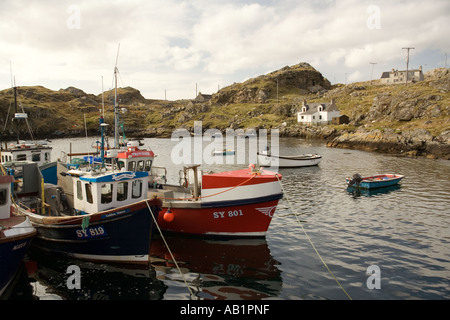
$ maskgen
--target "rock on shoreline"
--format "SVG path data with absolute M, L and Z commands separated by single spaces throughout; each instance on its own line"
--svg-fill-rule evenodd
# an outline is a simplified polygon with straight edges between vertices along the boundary
M 434 136 L 424 129 L 416 129 L 397 133 L 392 130 L 383 131 L 378 129 L 365 131 L 362 127 L 355 132 L 345 133 L 340 135 L 327 142 L 327 147 L 332 147 L 363 150 L 411 156 L 424 156 L 430 158 L 437 158 L 450 160 L 450 131 L 444 131 L 438 136 Z

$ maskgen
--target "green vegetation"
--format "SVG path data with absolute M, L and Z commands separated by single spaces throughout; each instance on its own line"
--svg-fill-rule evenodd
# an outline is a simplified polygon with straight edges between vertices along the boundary
M 243 128 L 280 128 L 285 122 L 288 129 L 299 129 L 296 112 L 304 99 L 310 102 L 330 102 L 332 97 L 342 113 L 350 117 L 350 124 L 330 127 L 340 131 L 352 132 L 362 127 L 368 130 L 377 129 L 398 132 L 420 128 L 428 130 L 434 137 L 450 129 L 450 95 L 448 90 L 450 75 L 427 79 L 419 83 L 404 85 L 380 85 L 375 81 L 333 86 L 308 64 L 300 64 L 292 67 L 286 67 L 275 72 L 226 87 L 213 96 L 211 101 L 204 103 L 194 103 L 188 100 L 166 101 L 145 99 L 138 90 L 131 88 L 120 88 L 117 93 L 121 103 L 120 107 L 126 108 L 127 112 L 119 114 L 128 136 L 169 136 L 174 129 L 184 127 L 189 129 L 193 127 L 194 121 L 202 121 L 203 129 L 216 128 L 221 130 Z M 53 91 L 40 86 L 18 88 L 19 102 L 19 112 L 27 112 L 36 138 L 46 138 L 70 136 L 85 136 L 85 119 L 89 135 L 99 133 L 98 123 L 99 111 L 102 107 L 102 95 L 92 95 L 75 88 L 70 88 Z M 4 127 L 8 110 L 11 118 L 14 112 L 12 88 L 0 91 L 0 111 L 4 118 L 0 120 L 0 126 Z M 105 104 L 105 122 L 113 124 L 113 91 L 104 92 Z M 4 137 L 14 137 L 14 129 L 8 123 Z M 311 92 L 308 88 L 318 85 L 324 89 Z

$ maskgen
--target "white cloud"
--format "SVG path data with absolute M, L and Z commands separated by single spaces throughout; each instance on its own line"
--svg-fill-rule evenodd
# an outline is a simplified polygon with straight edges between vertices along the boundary
M 101 91 L 100 79 L 103 75 L 106 88 L 110 86 L 118 46 L 120 42 L 119 67 L 124 84 L 136 87 L 148 98 L 162 98 L 166 89 L 170 99 L 194 97 L 196 83 L 206 93 L 236 82 L 304 61 L 310 63 L 333 82 L 344 82 L 346 73 L 348 81 L 370 80 L 371 71 L 370 62 L 377 62 L 374 77 L 391 68 L 404 68 L 406 52 L 401 47 L 409 46 L 416 47 L 411 52 L 411 64 L 426 64 L 429 68 L 442 66 L 442 58 L 450 49 L 450 39 L 447 34 L 450 27 L 450 4 L 447 0 L 413 1 L 310 0 L 306 1 L 284 0 L 225 1 L 139 0 L 58 0 L 27 1 L 23 0 L 3 0 L 0 4 L 0 60 L 5 67 L 0 70 L 0 89 L 8 88 L 10 84 L 9 60 L 20 85 L 43 85 L 55 90 L 72 85 L 78 86 L 85 91 L 97 94 Z M 79 22 L 79 29 L 68 27 L 68 22 Z M 72 7 L 79 8 L 79 21 L 76 14 Z

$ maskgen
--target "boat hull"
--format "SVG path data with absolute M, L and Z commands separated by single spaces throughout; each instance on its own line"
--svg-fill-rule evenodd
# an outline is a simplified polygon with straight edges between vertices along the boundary
M 269 155 L 258 153 L 258 158 L 259 164 L 263 166 L 267 166 L 283 168 L 288 168 L 303 167 L 314 166 L 318 165 L 321 161 L 322 157 L 320 155 L 312 154 L 293 156 L 279 156 Z
M 10 236 L 4 237 L 0 237 L 0 295 L 1 297 L 19 270 L 31 241 L 36 234 L 36 230 L 30 226 L 28 227 L 18 227 L 23 229 L 27 228 L 30 231 Z
M 169 208 L 165 208 L 158 214 L 158 223 L 161 229 L 166 231 L 193 235 L 235 237 L 264 237 L 268 229 L 277 206 L 278 202 L 282 197 L 282 193 L 261 199 L 247 199 L 247 201 L 240 200 L 238 203 L 232 201 L 215 203 L 211 205 L 205 204 L 198 208 L 180 207 L 171 207 L 169 212 L 172 216 L 173 220 L 167 218 Z
M 398 184 L 404 177 L 403 175 L 389 174 L 383 174 L 381 175 L 376 175 L 368 177 L 363 177 L 361 182 L 357 183 L 351 184 L 351 178 L 346 179 L 348 185 L 354 188 L 367 189 L 372 189 L 383 188 L 393 186 Z
M 48 217 L 36 219 L 36 216 L 30 217 L 38 233 L 33 244 L 42 249 L 86 260 L 102 262 L 133 263 L 147 263 L 152 234 L 153 220 L 145 200 L 135 204 L 111 210 L 83 216 L 63 217 Z M 90 217 L 87 225 L 86 217 Z

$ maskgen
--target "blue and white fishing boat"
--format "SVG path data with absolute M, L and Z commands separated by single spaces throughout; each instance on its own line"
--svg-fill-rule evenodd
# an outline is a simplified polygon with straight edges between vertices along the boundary
M 155 199 L 148 199 L 148 172 L 129 171 L 119 167 L 114 160 L 108 165 L 105 161 L 78 169 L 72 169 L 66 163 L 58 162 L 58 185 L 43 183 L 43 177 L 36 165 L 25 164 L 22 170 L 24 174 L 22 183 L 14 190 L 18 201 L 18 209 L 20 213 L 26 215 L 37 230 L 37 234 L 33 245 L 51 251 L 86 260 L 123 263 L 148 263 L 153 223 L 152 213 L 158 214 L 160 201 Z M 103 118 L 100 118 L 103 149 Z M 102 160 L 106 156 L 102 152 Z
M 26 216 L 17 216 L 16 209 L 12 204 L 11 197 L 11 187 L 14 180 L 13 176 L 4 175 L 0 175 L 0 297 L 2 297 L 12 282 L 19 270 L 30 243 L 36 234 L 36 230 L 32 225 Z
M 373 189 L 393 186 L 398 184 L 404 177 L 404 175 L 394 174 L 381 174 L 365 177 L 363 177 L 357 173 L 351 178 L 346 178 L 347 183 L 348 187 L 358 188 L 365 189 Z
M 37 167 L 24 169 L 25 174 L 23 184 L 26 190 L 16 190 L 19 212 L 27 216 L 37 231 L 37 235 L 33 244 L 41 249 L 59 253 L 78 258 L 93 261 L 128 263 L 148 263 L 148 254 L 151 242 L 151 233 L 153 225 L 153 219 L 151 212 L 157 214 L 159 209 L 157 200 L 147 200 L 148 180 L 148 172 L 133 172 L 106 168 L 86 170 L 67 170 L 63 164 L 58 163 L 58 172 L 62 175 L 58 185 L 38 183 L 42 178 Z
M 21 162 L 36 163 L 41 171 L 46 183 L 56 184 L 57 182 L 56 161 L 51 161 L 51 155 L 52 147 L 49 145 L 47 140 L 35 141 L 30 128 L 29 129 L 32 140 L 28 141 L 24 140 L 20 140 L 18 122 L 22 120 L 27 121 L 28 117 L 27 113 L 23 112 L 18 112 L 17 101 L 17 87 L 14 87 L 14 99 L 15 111 L 14 116 L 12 119 L 16 125 L 17 137 L 17 142 L 8 144 L 1 145 L 0 150 L 0 163 L 6 166 L 12 170 L 10 173 L 17 179 L 22 178 L 22 173 L 14 168 L 16 163 Z

